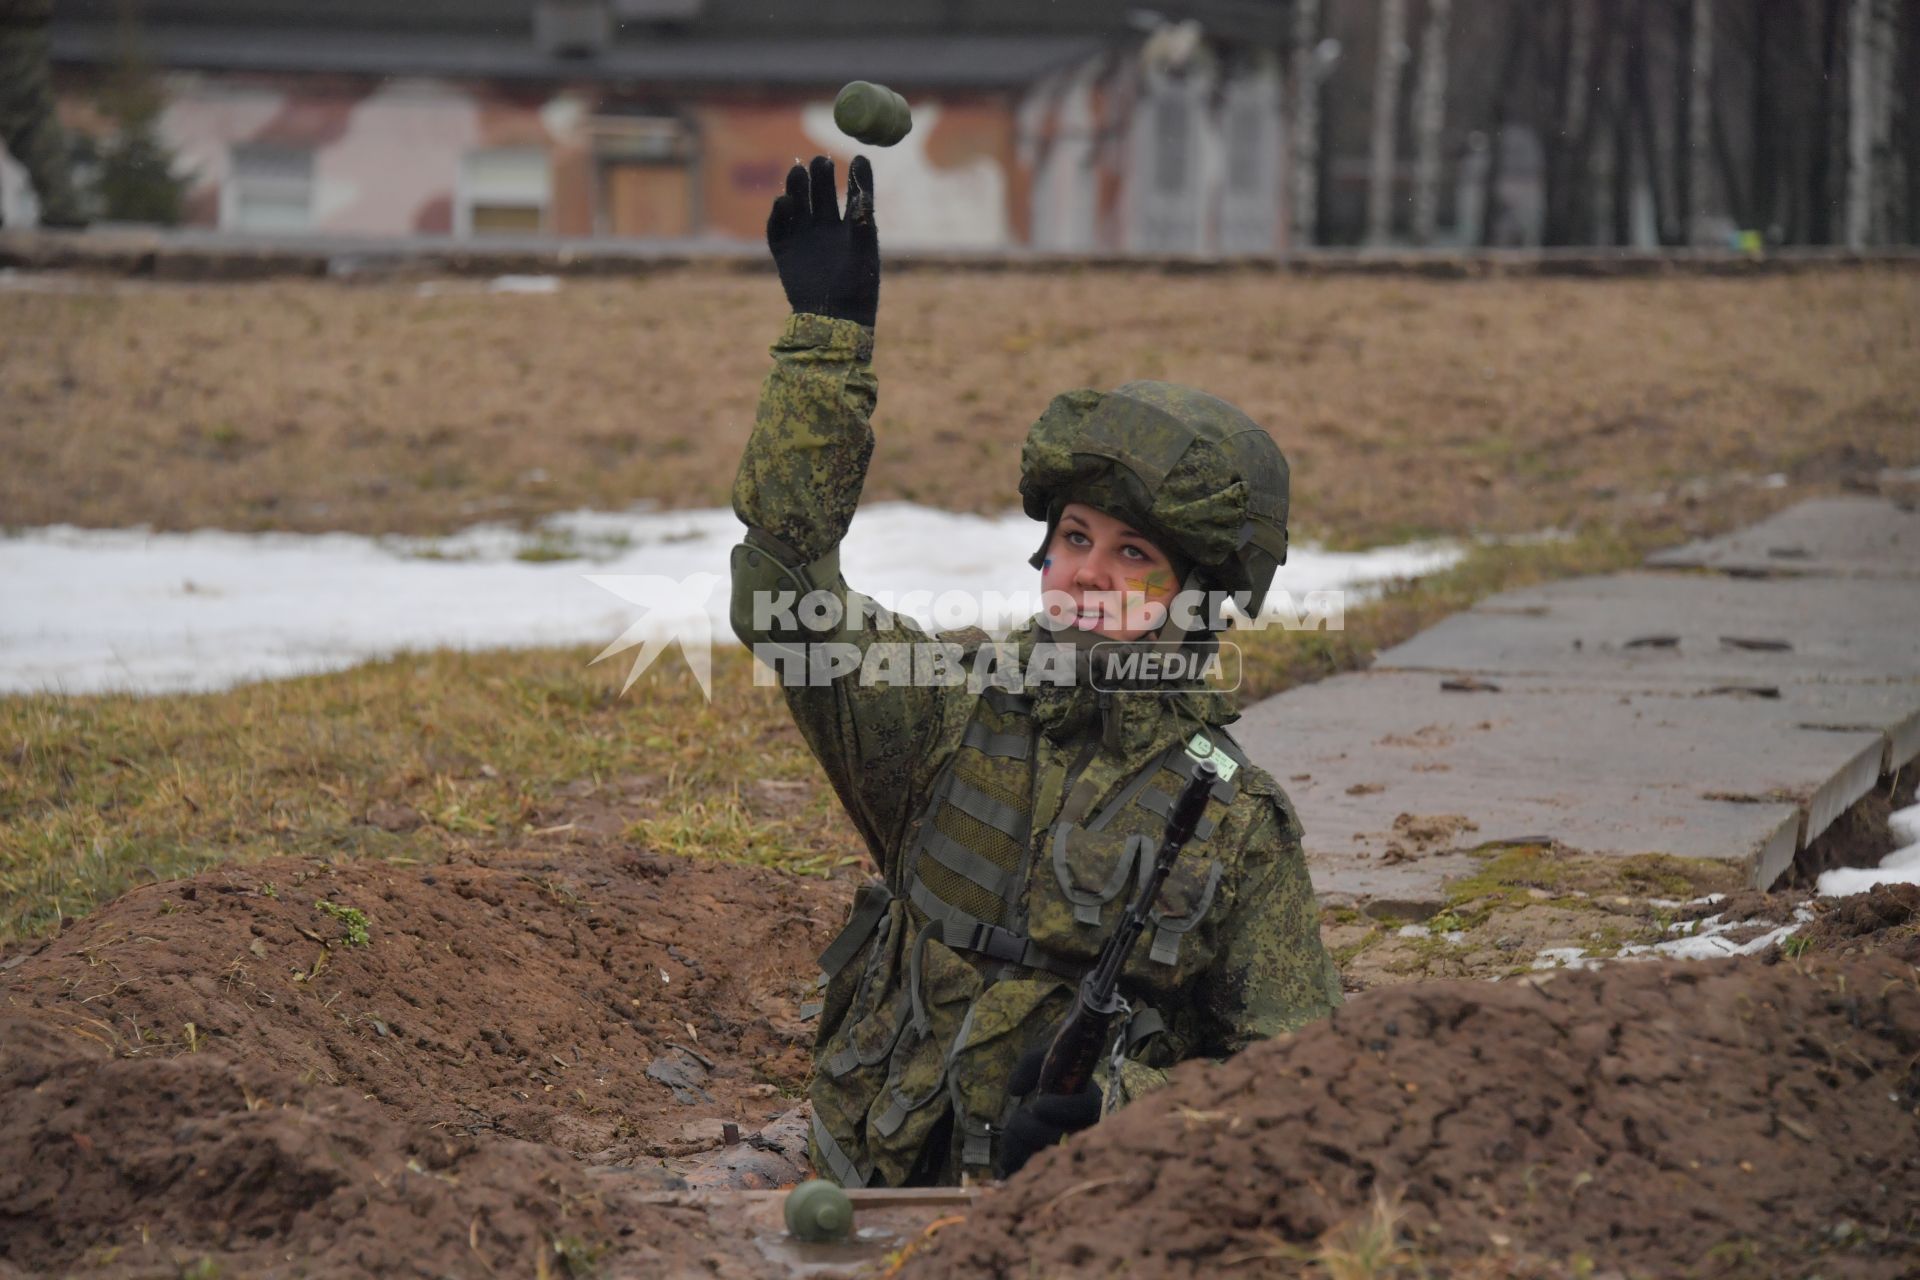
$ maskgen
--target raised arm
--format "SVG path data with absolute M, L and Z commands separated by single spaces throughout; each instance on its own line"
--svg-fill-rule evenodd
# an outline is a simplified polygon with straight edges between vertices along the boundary
M 880 264 L 870 165 L 860 156 L 850 165 L 848 206 L 844 218 L 839 207 L 832 160 L 817 156 L 808 169 L 795 164 L 768 217 L 767 240 L 793 312 L 772 352 L 777 362 L 764 387 L 754 428 L 734 486 L 734 508 L 756 539 L 811 563 L 832 552 L 844 536 L 857 504 L 874 441 L 868 421 L 878 393 L 870 364 L 878 302 Z
M 908 645 L 928 638 L 909 624 L 876 625 L 866 601 L 848 588 L 840 572 L 838 549 L 857 506 L 874 442 L 869 420 L 878 394 L 871 359 L 880 278 L 871 169 L 863 157 L 851 162 L 847 214 L 839 211 L 832 161 L 818 156 L 808 169 L 795 165 L 768 221 L 769 244 L 794 313 L 782 329 L 733 490 L 734 509 L 749 531 L 733 555 L 732 625 L 742 641 L 777 662 L 793 716 L 884 873 L 924 788 L 929 743 L 939 738 L 946 705 L 942 688 L 914 688 L 909 675 L 898 681 L 864 681 L 860 669 L 821 679 L 833 667 L 819 662 L 885 644 Z M 816 590 L 833 596 L 847 622 L 809 631 L 797 603 Z

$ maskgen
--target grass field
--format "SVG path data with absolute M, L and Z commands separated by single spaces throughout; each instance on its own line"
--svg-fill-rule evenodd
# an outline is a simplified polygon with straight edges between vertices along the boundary
M 1015 504 L 1019 440 L 1054 392 L 1145 377 L 1189 382 L 1233 400 L 1274 433 L 1294 465 L 1296 534 L 1352 547 L 1425 534 L 1512 533 L 1597 523 L 1685 522 L 1687 499 L 1719 503 L 1740 478 L 1777 473 L 1814 482 L 1920 461 L 1920 272 L 1887 270 L 1733 279 L 1435 281 L 1254 276 L 904 274 L 886 283 L 876 361 L 882 385 L 869 499 L 907 498 L 949 509 L 1000 511 Z M 426 532 L 577 507 L 724 505 L 784 305 L 773 279 L 691 271 L 643 280 L 567 283 L 556 295 L 488 295 L 478 282 L 446 282 L 424 297 L 413 284 L 114 285 L 0 293 L 1 524 Z
M 1364 663 L 1371 653 L 1507 585 L 1631 565 L 1647 550 L 1920 462 L 1920 273 L 1575 283 L 1182 278 L 1104 273 L 1041 278 L 910 274 L 886 286 L 879 448 L 867 495 L 990 511 L 1011 505 L 1019 437 L 1052 390 L 1146 375 L 1190 381 L 1230 397 L 1273 428 L 1294 463 L 1296 529 L 1345 546 L 1406 537 L 1569 530 L 1567 539 L 1478 547 L 1458 569 L 1349 613 L 1344 634 L 1260 632 L 1246 638 L 1248 699 Z M 402 285 L 110 286 L 0 293 L 1 522 L 423 532 L 580 506 L 723 504 L 781 308 L 770 280 L 691 273 L 645 281 L 567 284 L 557 296 L 492 296 L 464 284 L 430 297 Z M 467 851 L 613 840 L 824 874 L 860 860 L 862 850 L 773 690 L 753 687 L 744 654 L 720 651 L 711 704 L 677 663 L 664 663 L 621 698 L 619 663 L 589 668 L 590 649 L 406 656 L 345 672 L 200 696 L 0 697 L 0 942 L 44 933 L 135 883 L 274 853 L 437 861 Z
M 0 698 L 0 942 L 47 933 L 135 884 L 278 854 L 429 862 L 506 847 L 566 849 L 583 841 L 634 841 L 657 850 L 774 865 L 810 875 L 864 863 L 863 849 L 772 687 L 755 687 L 744 650 L 716 650 L 711 703 L 677 658 L 659 662 L 622 698 L 623 663 L 588 666 L 592 648 L 411 654 L 329 675 L 248 685 L 222 693 L 152 697 L 35 695 Z M 1499 587 L 1631 563 L 1638 543 L 1601 536 L 1477 552 L 1456 569 L 1348 612 L 1345 632 L 1251 631 L 1243 639 L 1247 699 L 1363 664 L 1369 655 Z

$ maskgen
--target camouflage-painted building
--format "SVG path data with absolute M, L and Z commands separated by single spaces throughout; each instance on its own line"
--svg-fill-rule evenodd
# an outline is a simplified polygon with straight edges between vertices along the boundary
M 1156 4 L 1162 23 L 1107 0 L 835 0 L 811 5 L 727 0 L 145 0 L 135 46 L 165 87 L 160 133 L 188 175 L 187 222 L 230 230 L 388 236 L 531 234 L 747 242 L 760 237 L 768 201 L 794 158 L 824 151 L 848 158 L 852 145 L 831 123 L 833 93 L 850 78 L 884 82 L 909 97 L 916 127 L 900 146 L 871 154 L 886 201 L 890 245 L 1132 252 L 1266 253 L 1283 249 L 1283 156 L 1278 46 L 1285 6 L 1241 0 Z M 63 123 L 78 135 L 102 135 L 101 93 L 131 47 L 115 0 L 61 0 L 52 41 Z

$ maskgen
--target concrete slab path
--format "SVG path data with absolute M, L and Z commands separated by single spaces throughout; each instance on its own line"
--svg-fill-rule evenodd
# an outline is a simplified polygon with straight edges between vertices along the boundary
M 1771 884 L 1802 849 L 1889 772 L 1920 756 L 1920 587 L 1911 564 L 1920 536 L 1914 513 L 1880 501 L 1845 499 L 1806 503 L 1751 529 L 1685 549 L 1684 571 L 1645 571 L 1572 580 L 1498 595 L 1378 656 L 1373 668 L 1291 691 L 1253 706 L 1233 729 L 1247 751 L 1286 785 L 1306 824 L 1309 864 L 1323 900 L 1358 903 L 1382 915 L 1420 916 L 1445 901 L 1447 883 L 1475 869 L 1473 850 L 1526 839 L 1597 854 L 1661 853 L 1735 861 L 1755 886 Z M 1759 576 L 1764 558 L 1791 560 L 1792 570 Z M 1781 546 L 1807 553 L 1771 556 Z
M 1648 565 L 1661 568 L 1699 568 L 1760 575 L 1812 574 L 1920 579 L 1920 510 L 1892 509 L 1881 499 L 1859 496 L 1809 500 L 1756 525 L 1721 538 L 1694 543 L 1649 557 Z

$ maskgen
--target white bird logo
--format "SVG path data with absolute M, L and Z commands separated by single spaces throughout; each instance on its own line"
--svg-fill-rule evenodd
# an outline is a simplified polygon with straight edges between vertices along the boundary
M 641 646 L 622 690 L 623 695 L 668 645 L 676 640 L 706 699 L 711 701 L 711 661 L 712 627 L 707 602 L 721 575 L 698 571 L 681 580 L 658 575 L 583 575 L 588 581 L 644 609 L 643 615 L 591 661 L 590 666 L 636 645 Z

